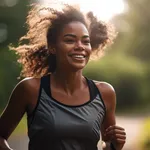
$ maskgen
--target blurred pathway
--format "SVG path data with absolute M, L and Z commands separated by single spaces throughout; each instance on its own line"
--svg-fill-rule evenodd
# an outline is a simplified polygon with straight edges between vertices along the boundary
M 144 119 L 144 117 L 131 117 L 121 116 L 117 116 L 116 121 L 117 119 L 117 124 L 124 127 L 126 131 L 127 135 L 127 140 L 125 146 L 123 150 L 131 150 L 135 149 L 133 147 L 136 141 L 137 137 L 140 133 L 140 129 L 142 125 L 142 123 Z M 14 150 L 27 150 L 28 144 L 28 140 L 27 136 L 23 135 L 19 136 L 14 136 L 10 137 L 10 139 L 8 141 L 10 145 L 13 149 Z
M 123 117 L 121 116 L 116 118 L 117 122 L 117 124 L 125 128 L 127 135 L 126 134 L 127 138 L 126 143 L 123 149 L 124 150 L 134 150 L 135 148 L 136 142 L 137 144 L 137 139 L 140 133 L 143 121 L 144 121 L 145 117 Z

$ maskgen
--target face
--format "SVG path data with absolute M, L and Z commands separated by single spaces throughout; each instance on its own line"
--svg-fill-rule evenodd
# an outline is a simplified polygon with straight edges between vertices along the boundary
M 89 59 L 91 52 L 91 48 L 89 34 L 87 29 L 85 25 L 79 22 L 72 22 L 66 25 L 65 25 L 58 38 L 56 46 L 56 53 L 55 51 L 57 61 L 57 65 L 59 68 L 59 66 L 63 67 L 67 69 L 72 69 L 76 70 L 83 69 L 87 63 Z

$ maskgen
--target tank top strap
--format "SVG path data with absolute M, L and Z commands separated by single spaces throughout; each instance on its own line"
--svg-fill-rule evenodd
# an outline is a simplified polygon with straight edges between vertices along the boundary
M 86 77 L 85 77 L 87 81 L 88 84 L 91 97 L 91 100 L 95 99 L 95 98 L 98 94 L 100 97 L 99 91 L 93 80 L 89 79 Z
M 105 111 L 105 116 L 106 114 L 106 110 L 107 110 L 103 99 L 101 95 L 101 92 L 100 91 L 93 80 L 89 79 L 86 77 L 85 77 L 87 81 L 89 88 L 91 96 L 91 100 L 95 99 L 99 99 L 102 103 Z
M 100 100 L 103 104 L 105 111 L 106 114 L 106 110 L 107 110 L 103 99 L 101 95 L 101 92 L 100 91 L 93 80 L 89 79 L 85 77 L 89 86 L 90 92 L 91 92 L 92 98 L 91 100 L 96 99 L 94 98 L 98 99 L 96 98 L 100 99 Z
M 47 75 L 42 77 L 41 80 L 41 87 L 49 96 L 50 83 L 50 74 Z

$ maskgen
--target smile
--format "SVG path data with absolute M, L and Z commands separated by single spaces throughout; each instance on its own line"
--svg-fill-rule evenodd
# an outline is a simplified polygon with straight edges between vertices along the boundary
M 71 55 L 72 58 L 78 60 L 84 60 L 85 58 L 85 56 L 83 55 L 79 55 L 73 54 L 75 55 Z
M 85 58 L 85 56 L 81 55 L 72 55 L 72 57 L 79 58 Z

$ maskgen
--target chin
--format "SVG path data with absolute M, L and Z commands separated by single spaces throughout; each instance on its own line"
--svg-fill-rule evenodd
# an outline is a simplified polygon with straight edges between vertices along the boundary
M 72 63 L 71 68 L 76 71 L 81 70 L 85 68 L 86 64 L 85 63 L 83 64 L 73 64 Z
M 87 59 L 83 61 L 76 61 L 68 60 L 68 65 L 70 66 L 68 66 L 71 70 L 76 71 L 84 69 L 88 62 L 88 59 Z

